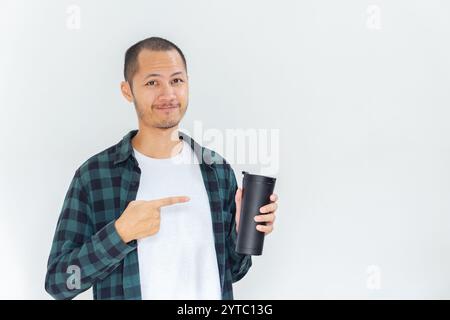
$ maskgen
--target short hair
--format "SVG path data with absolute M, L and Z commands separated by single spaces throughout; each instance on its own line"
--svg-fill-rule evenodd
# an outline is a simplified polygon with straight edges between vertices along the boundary
M 140 41 L 128 48 L 125 54 L 124 72 L 124 76 L 125 80 L 132 84 L 132 79 L 138 69 L 138 56 L 141 51 L 145 49 L 155 51 L 165 51 L 176 50 L 180 55 L 187 73 L 187 69 L 186 60 L 184 55 L 180 48 L 173 43 L 168 40 L 158 37 L 151 37 Z

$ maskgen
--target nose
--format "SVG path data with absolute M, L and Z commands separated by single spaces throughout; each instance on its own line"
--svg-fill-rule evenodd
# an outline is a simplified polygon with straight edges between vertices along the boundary
M 175 99 L 176 97 L 174 88 L 169 84 L 164 84 L 161 89 L 159 100 L 164 101 L 169 101 Z

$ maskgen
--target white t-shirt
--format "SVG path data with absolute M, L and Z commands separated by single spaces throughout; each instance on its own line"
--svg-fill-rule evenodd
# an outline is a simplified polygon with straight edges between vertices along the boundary
M 183 140 L 182 150 L 176 155 L 167 159 L 157 159 L 146 156 L 133 149 L 141 171 L 141 178 L 136 200 L 152 200 L 172 196 L 189 196 L 191 201 L 161 208 L 161 217 L 160 230 L 155 234 L 146 238 L 138 240 L 138 256 L 142 299 L 221 299 L 221 292 L 219 272 L 215 248 L 211 212 L 207 194 L 198 162 L 193 160 L 195 156 L 191 147 Z

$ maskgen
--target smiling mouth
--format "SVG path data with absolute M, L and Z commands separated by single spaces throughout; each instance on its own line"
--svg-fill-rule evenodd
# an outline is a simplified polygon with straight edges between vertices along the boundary
M 179 107 L 180 106 L 168 106 L 164 107 L 156 107 L 154 108 L 160 110 L 164 110 L 175 109 Z
M 155 112 L 160 112 L 158 113 L 163 114 L 167 115 L 172 114 L 180 108 L 177 106 L 171 106 L 169 107 L 157 107 L 155 108 Z

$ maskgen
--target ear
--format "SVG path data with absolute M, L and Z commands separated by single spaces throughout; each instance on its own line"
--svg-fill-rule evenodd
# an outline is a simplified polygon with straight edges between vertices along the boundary
M 121 84 L 121 90 L 122 94 L 129 102 L 133 102 L 134 100 L 133 94 L 130 86 L 128 82 L 126 81 L 122 81 Z

